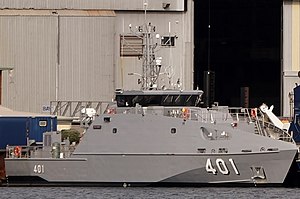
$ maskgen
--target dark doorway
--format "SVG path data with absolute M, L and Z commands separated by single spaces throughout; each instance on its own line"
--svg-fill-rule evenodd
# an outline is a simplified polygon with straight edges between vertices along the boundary
M 237 106 L 241 106 L 241 87 L 249 87 L 249 107 L 258 107 L 263 103 L 269 105 L 274 105 L 274 113 L 280 114 L 280 97 L 281 65 L 280 61 L 281 29 L 281 12 L 282 0 L 200 0 L 202 1 L 195 0 L 195 84 L 194 86 L 203 89 L 203 72 L 208 70 L 208 64 L 211 70 L 215 72 L 215 99 L 220 105 Z M 210 31 L 207 29 L 210 23 Z M 210 47 L 210 54 L 207 53 Z

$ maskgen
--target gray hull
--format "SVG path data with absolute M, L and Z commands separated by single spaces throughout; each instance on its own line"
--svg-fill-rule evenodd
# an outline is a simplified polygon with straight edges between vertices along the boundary
M 101 184 L 101 185 L 117 183 L 130 185 L 139 184 L 150 185 L 155 183 L 178 184 L 206 184 L 210 183 L 225 184 L 282 184 L 284 181 L 295 154 L 294 150 L 288 151 L 241 154 L 207 154 L 203 155 L 195 154 L 142 154 L 112 155 L 108 154 L 104 155 L 89 155 L 85 158 L 55 159 L 6 159 L 6 166 L 8 175 L 8 183 L 15 183 L 11 179 L 17 176 L 22 178 L 23 177 L 35 176 L 43 179 L 45 183 L 56 184 Z M 33 184 L 36 182 L 32 181 L 30 182 L 23 182 L 23 184 Z M 209 170 L 215 170 L 215 174 Z

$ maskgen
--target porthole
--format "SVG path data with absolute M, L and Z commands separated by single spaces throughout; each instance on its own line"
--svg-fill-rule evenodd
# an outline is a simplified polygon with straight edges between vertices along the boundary
M 106 123 L 111 121 L 111 118 L 109 117 L 104 117 L 104 122 L 106 122 Z
M 93 125 L 93 129 L 101 129 L 101 125 Z
M 206 153 L 206 148 L 198 148 L 198 152 L 201 153 Z
M 176 128 L 171 128 L 171 133 L 174 134 L 176 133 Z
M 262 148 L 261 146 L 260 151 L 265 151 L 266 150 L 263 146 Z

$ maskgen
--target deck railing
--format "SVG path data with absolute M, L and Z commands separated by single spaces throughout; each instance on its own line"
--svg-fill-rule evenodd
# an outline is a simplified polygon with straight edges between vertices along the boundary
M 123 107 L 117 109 L 116 113 L 129 114 L 159 114 L 170 117 L 181 118 L 185 120 L 191 120 L 198 121 L 206 123 L 216 123 L 223 122 L 231 124 L 234 126 L 241 122 L 246 123 L 253 123 L 255 126 L 255 133 L 259 135 L 270 137 L 281 140 L 289 142 L 293 142 L 292 136 L 287 132 L 285 130 L 277 128 L 273 125 L 269 123 L 267 123 L 264 114 L 260 110 L 255 108 L 253 109 L 249 108 L 231 107 L 199 108 L 195 107 L 188 107 L 189 113 L 187 118 L 183 111 L 183 107 Z

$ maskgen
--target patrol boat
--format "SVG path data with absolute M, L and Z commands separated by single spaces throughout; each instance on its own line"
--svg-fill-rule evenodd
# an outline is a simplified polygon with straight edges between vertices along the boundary
M 150 45 L 153 37 L 154 27 L 150 24 L 145 24 L 143 31 L 139 32 L 144 44 L 143 65 L 141 84 L 141 90 L 129 91 L 120 90 L 116 91 L 116 102 L 108 107 L 104 114 L 99 115 L 95 118 L 78 144 L 72 147 L 67 140 L 62 141 L 60 132 L 50 132 L 44 133 L 43 146 L 8 146 L 5 161 L 7 180 L 7 185 L 56 185 L 125 186 L 175 186 L 182 185 L 186 186 L 227 185 L 251 186 L 260 185 L 282 185 L 296 156 L 297 148 L 291 136 L 285 131 L 274 126 L 266 128 L 264 118 L 259 109 L 235 108 L 216 106 L 209 108 L 200 108 L 202 91 L 198 90 L 185 91 L 181 90 L 158 89 L 157 82 L 161 66 L 154 54 L 155 45 Z

